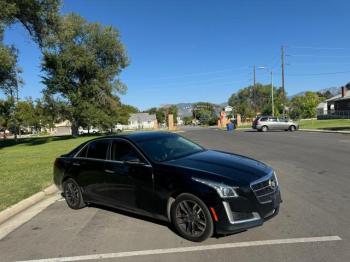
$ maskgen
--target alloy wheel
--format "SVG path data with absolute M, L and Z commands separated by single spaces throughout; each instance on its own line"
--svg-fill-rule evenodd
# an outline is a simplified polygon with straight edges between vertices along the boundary
M 78 187 L 75 183 L 69 182 L 66 184 L 65 191 L 65 196 L 66 200 L 70 206 L 76 206 L 80 201 L 80 192 Z
M 205 232 L 207 225 L 206 217 L 202 209 L 196 202 L 189 200 L 184 200 L 177 204 L 176 211 L 176 222 L 181 230 L 186 234 L 193 236 L 201 236 Z

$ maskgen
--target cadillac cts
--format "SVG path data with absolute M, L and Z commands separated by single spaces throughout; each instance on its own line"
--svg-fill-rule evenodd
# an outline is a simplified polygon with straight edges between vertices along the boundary
M 174 133 L 160 132 L 142 132 L 110 137 L 103 137 L 86 142 L 69 153 L 58 157 L 54 164 L 54 182 L 62 190 L 68 206 L 74 209 L 79 209 L 91 203 L 108 206 L 164 220 L 171 222 L 178 233 L 183 237 L 192 241 L 203 241 L 214 233 L 223 234 L 238 232 L 253 227 L 261 225 L 267 220 L 277 215 L 281 199 L 277 177 L 273 169 L 258 161 L 242 156 L 230 153 L 208 150 Z

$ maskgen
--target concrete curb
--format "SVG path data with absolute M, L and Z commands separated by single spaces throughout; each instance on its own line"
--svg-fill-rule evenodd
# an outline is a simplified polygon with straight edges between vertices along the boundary
M 58 188 L 54 185 L 51 185 L 43 190 L 11 206 L 0 212 L 0 224 L 1 224 L 10 218 L 39 202 L 45 198 L 46 196 L 51 195 L 57 192 L 58 192 Z
M 350 134 L 350 131 L 341 131 L 327 130 L 311 129 L 298 129 L 298 131 L 311 132 L 327 133 L 335 133 L 346 134 Z

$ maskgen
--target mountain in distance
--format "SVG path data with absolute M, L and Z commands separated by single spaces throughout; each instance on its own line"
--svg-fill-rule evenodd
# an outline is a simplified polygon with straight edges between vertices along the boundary
M 178 108 L 178 115 L 182 117 L 192 116 L 193 105 L 197 103 L 179 103 L 174 105 Z M 227 103 L 214 104 L 217 112 L 221 111 L 222 108 L 228 105 Z
M 333 96 L 340 94 L 341 90 L 340 92 L 341 88 L 339 87 L 331 87 L 327 88 L 324 88 L 316 91 L 314 92 L 319 92 L 324 93 L 328 91 L 330 91 Z M 292 98 L 296 96 L 301 96 L 306 95 L 304 94 L 308 91 L 301 91 L 303 92 L 299 92 L 293 95 L 289 96 L 289 98 Z

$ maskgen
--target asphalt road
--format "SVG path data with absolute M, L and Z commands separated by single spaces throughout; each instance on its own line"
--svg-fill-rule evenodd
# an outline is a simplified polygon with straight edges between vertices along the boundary
M 300 132 L 278 132 L 260 133 L 247 130 L 230 133 L 213 129 L 195 129 L 184 131 L 183 135 L 207 147 L 246 155 L 260 160 L 274 167 L 278 174 L 284 200 L 279 215 L 262 226 L 242 233 L 218 238 L 212 238 L 202 243 L 192 243 L 183 239 L 170 230 L 166 224 L 112 210 L 91 207 L 76 211 L 69 209 L 64 201 L 57 201 L 32 219 L 0 241 L 0 261 L 30 260 L 52 258 L 83 261 L 95 258 L 95 261 L 238 261 L 350 261 L 350 135 Z M 334 241 L 319 241 L 313 238 L 332 236 L 342 240 Z M 199 250 L 189 250 L 185 248 L 196 246 Z M 103 254 L 100 258 L 94 257 L 95 254 Z M 125 251 L 143 251 L 127 253 Z M 303 240 L 312 238 L 311 242 Z

